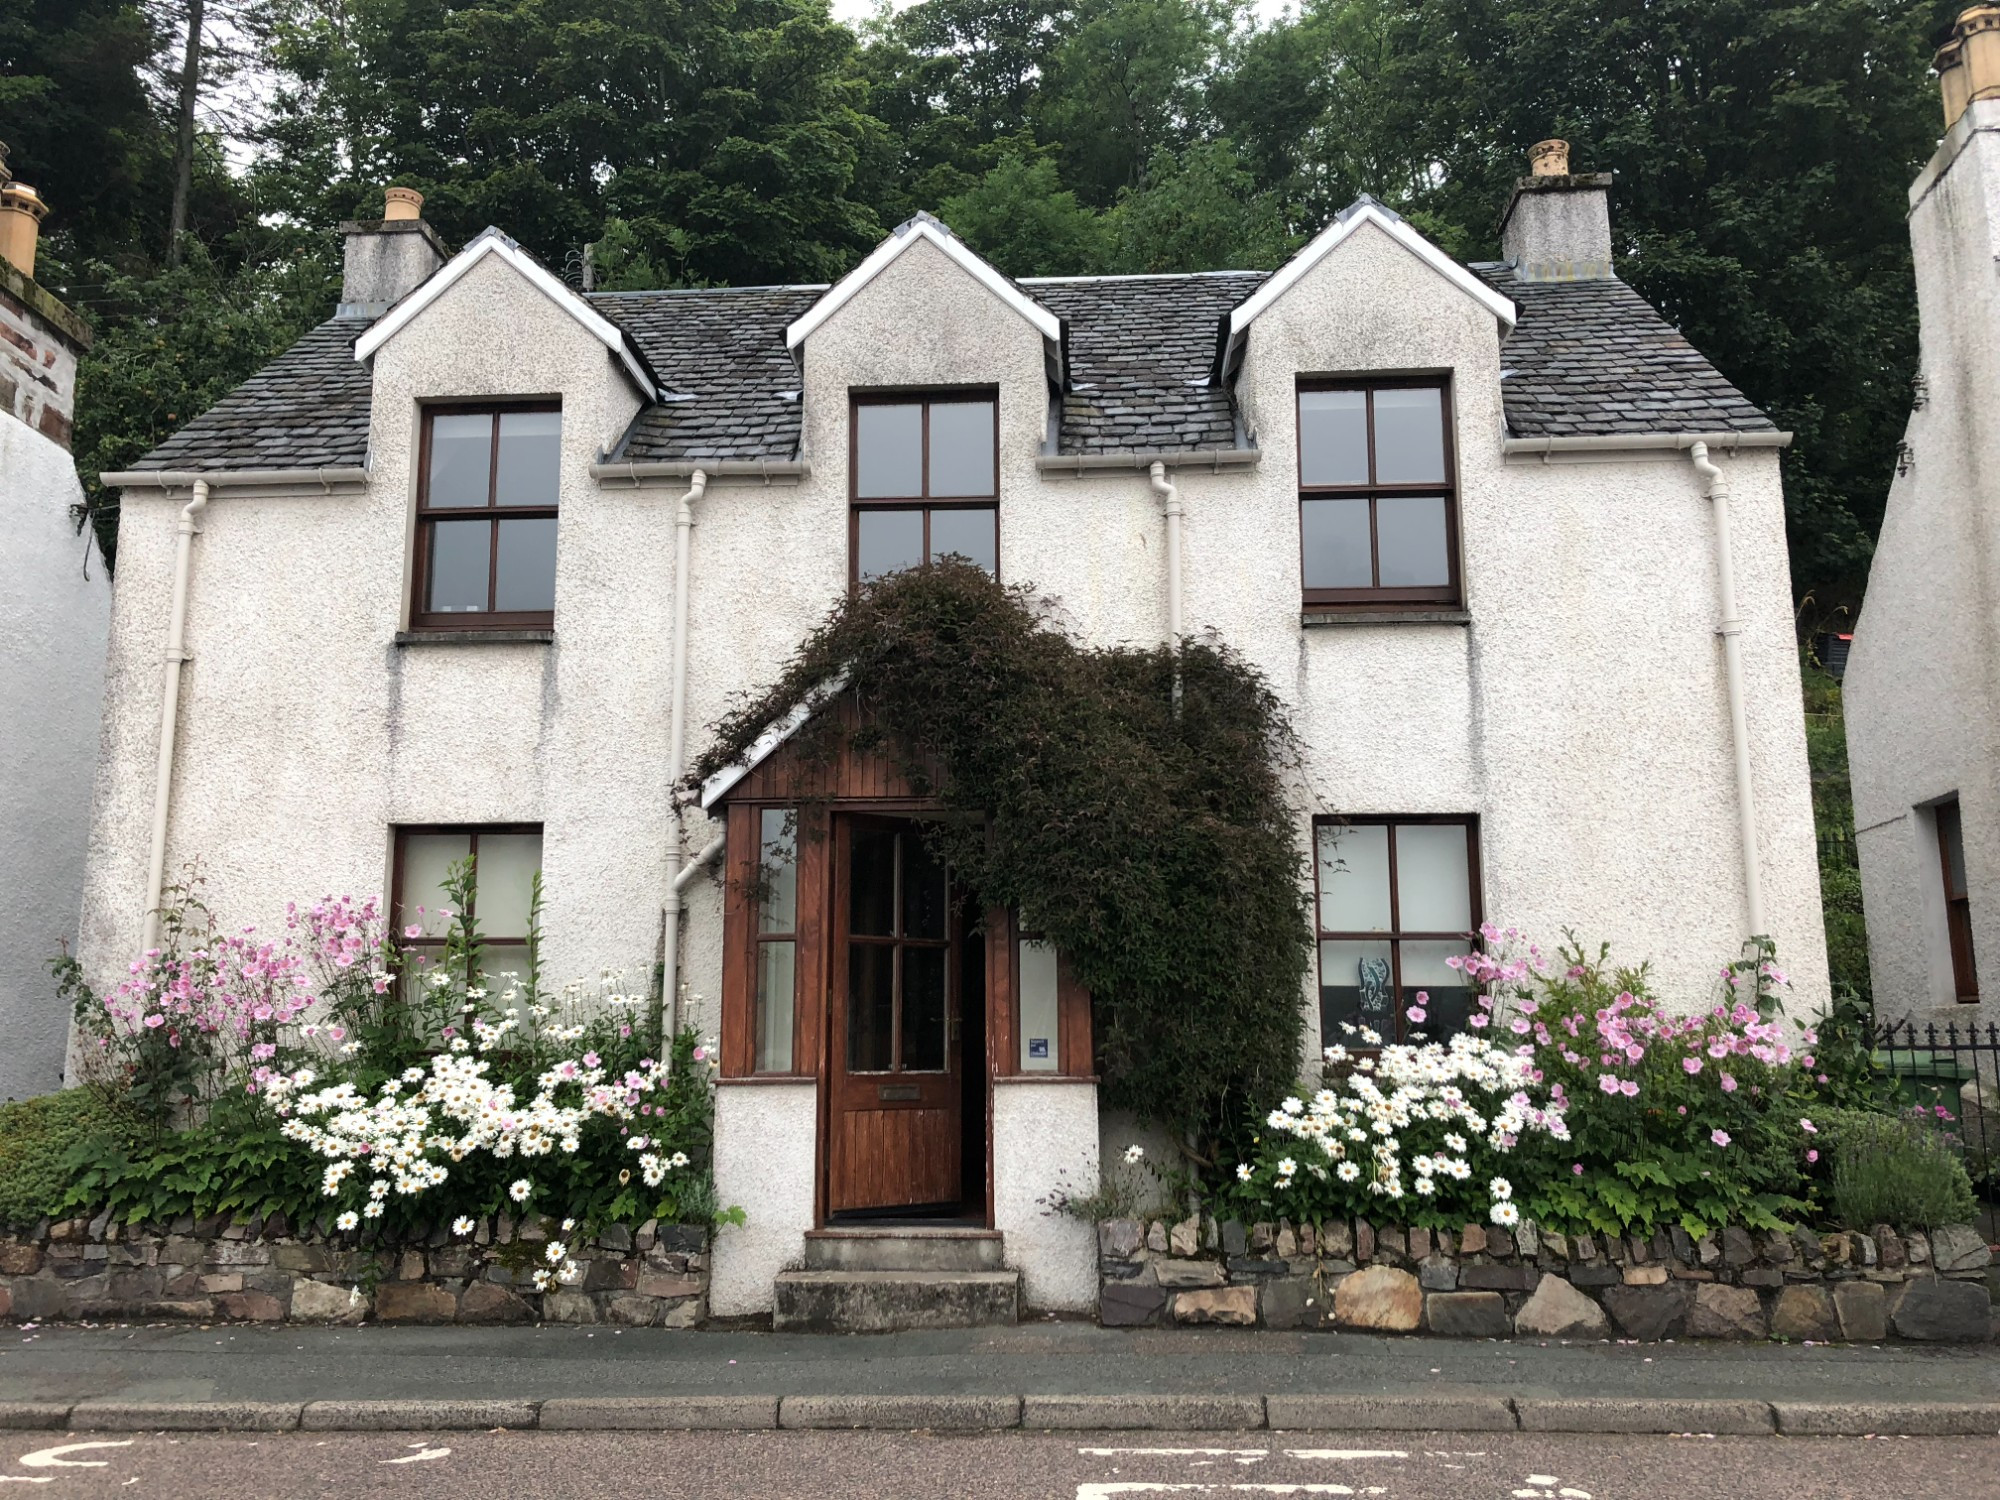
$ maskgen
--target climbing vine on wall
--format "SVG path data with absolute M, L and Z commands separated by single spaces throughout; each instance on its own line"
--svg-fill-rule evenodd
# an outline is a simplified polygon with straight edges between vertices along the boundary
M 1282 706 L 1258 673 L 1218 643 L 1194 640 L 1182 648 L 1084 648 L 1055 623 L 1053 606 L 968 564 L 947 562 L 864 585 L 833 608 L 771 686 L 727 715 L 689 785 L 736 760 L 768 725 L 829 683 L 842 682 L 858 713 L 818 712 L 794 743 L 807 761 L 829 764 L 847 736 L 856 750 L 884 752 L 919 789 L 965 817 L 929 821 L 925 836 L 982 903 L 1016 908 L 1024 927 L 1054 941 L 1091 993 L 1104 1102 L 1172 1128 L 1206 1165 L 1233 1122 L 1276 1097 L 1297 1077 L 1310 937 L 1302 851 L 1288 791 L 1299 755 Z

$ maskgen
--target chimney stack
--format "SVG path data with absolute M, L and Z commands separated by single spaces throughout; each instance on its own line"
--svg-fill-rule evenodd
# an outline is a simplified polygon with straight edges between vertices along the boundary
M 33 280 L 39 237 L 39 226 L 49 210 L 31 185 L 11 180 L 9 175 L 6 144 L 0 141 L 0 259 L 10 263 L 29 279 Z
M 1500 225 L 1503 258 L 1511 263 L 1518 278 L 1528 281 L 1607 279 L 1613 275 L 1608 196 L 1613 179 L 1610 173 L 1571 173 L 1568 142 L 1554 138 L 1537 143 L 1529 151 L 1530 175 L 1518 178 Z
M 1935 66 L 1939 76 L 1946 129 L 1953 127 L 1973 100 L 2000 98 L 2000 4 L 1975 4 L 1960 12 L 1948 40 L 1936 53 Z
M 427 279 L 450 258 L 442 241 L 421 217 L 422 194 L 408 187 L 392 186 L 386 189 L 383 214 L 381 220 L 343 222 L 339 228 L 345 240 L 343 286 L 336 316 L 377 318 Z

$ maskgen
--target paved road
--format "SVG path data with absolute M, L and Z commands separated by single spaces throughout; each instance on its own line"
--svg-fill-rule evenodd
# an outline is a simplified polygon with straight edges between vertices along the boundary
M 2000 1439 L 1603 1438 L 1512 1434 L 1473 1438 L 1420 1434 L 1344 1434 L 1336 1442 L 1279 1434 L 1091 1434 L 1084 1438 L 1026 1433 L 973 1436 L 826 1433 L 658 1434 L 455 1433 L 438 1435 L 137 1436 L 127 1439 L 0 1434 L 0 1494 L 202 1500 L 223 1496 L 422 1500 L 614 1500 L 656 1495 L 682 1500 L 939 1500 L 1093 1500 L 1160 1495 L 1252 1500 L 1259 1496 L 1378 1496 L 1385 1500 L 1647 1500 L 1697 1496 L 1768 1500 L 1931 1500 L 1993 1500 L 2000 1495 Z
M 0 1401 L 75 1401 L 104 1396 L 147 1401 L 772 1394 L 1186 1393 L 1497 1394 L 1512 1396 L 1670 1396 L 1780 1400 L 1980 1401 L 2000 1399 L 2000 1349 L 1588 1343 L 1441 1340 L 1223 1330 L 1112 1331 L 1081 1323 L 1046 1322 L 999 1328 L 852 1337 L 607 1328 L 276 1328 L 247 1326 L 0 1329 Z

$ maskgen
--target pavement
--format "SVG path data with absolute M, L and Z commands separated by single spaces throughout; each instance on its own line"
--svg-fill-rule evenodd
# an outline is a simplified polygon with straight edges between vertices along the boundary
M 436 1434 L 140 1435 L 72 1438 L 0 1432 L 0 1489 L 54 1497 L 147 1496 L 159 1500 L 206 1500 L 215 1495 L 417 1500 L 625 1500 L 637 1494 L 708 1500 L 808 1497 L 819 1500 L 924 1500 L 962 1496 L 990 1500 L 1110 1500 L 1134 1497 L 1380 1496 L 1385 1500 L 1678 1500 L 1688 1495 L 1745 1497 L 1749 1500 L 1847 1500 L 1864 1495 L 1905 1500 L 1993 1500 L 2000 1495 L 2000 1439 L 1599 1437 L 1515 1432 L 1465 1437 L 1390 1432 L 1345 1434 L 1335 1441 L 1226 1433 L 958 1434 L 793 1432 L 569 1433 L 476 1432 Z
M 999 1328 L 850 1336 L 558 1326 L 514 1328 L 181 1326 L 20 1328 L 0 1332 L 0 1426 L 51 1431 L 285 1431 L 686 1429 L 1079 1430 L 1405 1431 L 1985 1435 L 2000 1433 L 2000 1351 L 1986 1348 L 1437 1340 L 1348 1334 L 1218 1330 L 1107 1330 L 1079 1322 L 1044 1321 Z

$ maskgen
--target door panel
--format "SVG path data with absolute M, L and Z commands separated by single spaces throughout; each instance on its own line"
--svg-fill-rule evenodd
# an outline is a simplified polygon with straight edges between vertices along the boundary
M 953 911 L 949 874 L 928 855 L 913 821 L 840 815 L 835 823 L 832 977 L 828 1212 L 833 1213 L 957 1205 L 962 1196 L 963 1061 L 957 1056 L 958 954 L 964 937 Z

